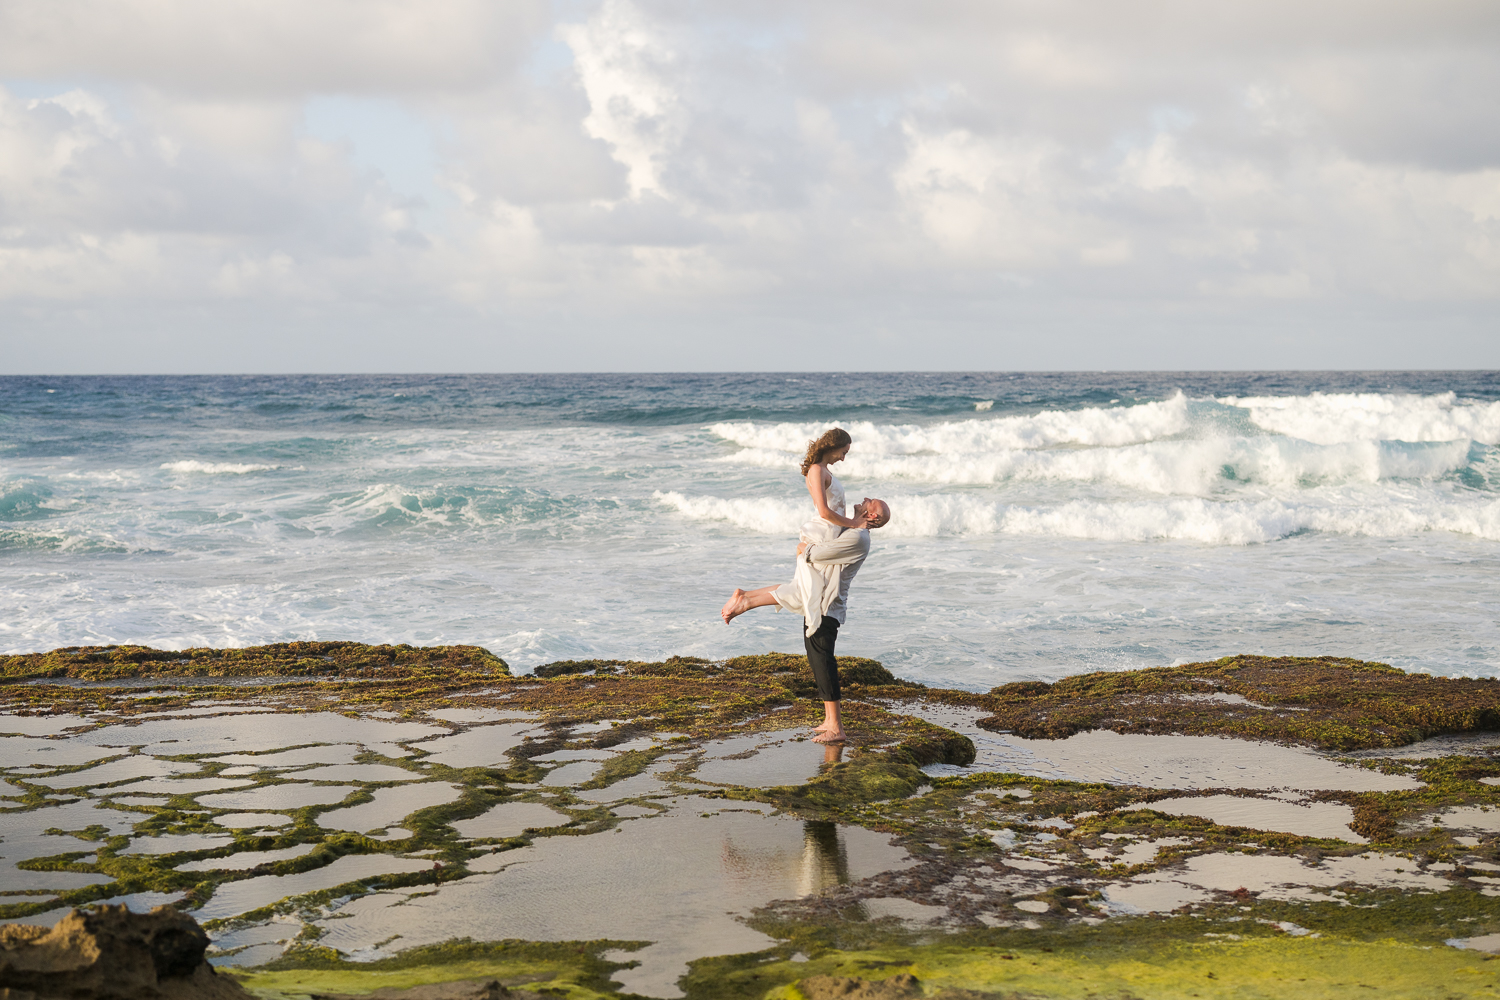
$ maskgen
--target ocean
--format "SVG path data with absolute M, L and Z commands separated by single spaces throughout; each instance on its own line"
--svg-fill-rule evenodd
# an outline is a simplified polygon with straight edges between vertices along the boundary
M 1007 681 L 1186 662 L 1236 653 L 1349 656 L 1454 676 L 1500 672 L 1500 372 L 1275 373 L 989 373 L 79 377 L 0 377 L 0 650 L 17 653 L 71 645 L 238 646 L 297 639 L 484 645 L 521 671 L 562 658 L 650 659 L 801 650 L 799 618 L 762 608 L 724 626 L 717 614 L 732 588 L 780 582 L 790 575 L 797 526 L 812 510 L 796 468 L 807 439 L 835 424 L 853 434 L 851 457 L 835 469 L 851 497 L 884 497 L 894 510 L 854 586 L 839 652 L 878 658 L 903 678 L 979 691 Z

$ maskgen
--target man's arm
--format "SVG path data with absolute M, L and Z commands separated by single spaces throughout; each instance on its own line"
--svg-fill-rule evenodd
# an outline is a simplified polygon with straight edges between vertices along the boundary
M 805 551 L 810 562 L 822 566 L 847 565 L 861 561 L 868 555 L 870 548 L 870 540 L 869 531 L 865 529 L 843 531 L 838 537 L 826 542 L 819 542 L 808 546 Z

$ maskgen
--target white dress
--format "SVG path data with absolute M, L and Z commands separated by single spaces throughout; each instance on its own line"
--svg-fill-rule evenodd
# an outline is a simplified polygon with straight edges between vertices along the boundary
M 809 546 L 797 559 L 792 581 L 773 592 L 779 606 L 803 615 L 806 634 L 810 636 L 819 628 L 825 615 L 833 617 L 843 625 L 849 584 L 870 549 L 868 530 L 852 531 L 816 515 L 802 526 L 800 540 Z M 843 485 L 830 473 L 831 482 L 825 490 L 825 499 L 830 511 L 841 515 L 845 513 L 846 499 Z
M 844 488 L 838 478 L 830 472 L 830 483 L 825 490 L 825 499 L 831 512 L 841 515 L 845 515 L 846 501 Z

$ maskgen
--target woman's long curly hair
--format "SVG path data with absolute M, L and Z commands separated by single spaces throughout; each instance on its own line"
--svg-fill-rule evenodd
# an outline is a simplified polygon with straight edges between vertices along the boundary
M 812 465 L 822 463 L 826 455 L 852 443 L 852 437 L 842 428 L 835 427 L 828 430 L 815 440 L 809 442 L 806 454 L 801 466 L 801 473 L 805 477 Z

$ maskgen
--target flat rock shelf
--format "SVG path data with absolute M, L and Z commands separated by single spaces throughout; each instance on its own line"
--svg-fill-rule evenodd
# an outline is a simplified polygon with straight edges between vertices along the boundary
M 1362 661 L 1249 657 L 966 693 L 900 682 L 874 660 L 842 659 L 850 743 L 834 748 L 812 742 L 812 682 L 804 658 L 774 653 L 722 661 L 569 661 L 521 678 L 484 650 L 296 643 L 242 650 L 73 649 L 0 659 L 0 918 L 45 927 L 99 903 L 180 911 L 205 927 L 212 965 L 263 1000 L 438 988 L 571 997 L 1080 997 L 1495 997 L 1500 986 L 1492 955 L 1500 952 L 1500 684 L 1409 675 Z

